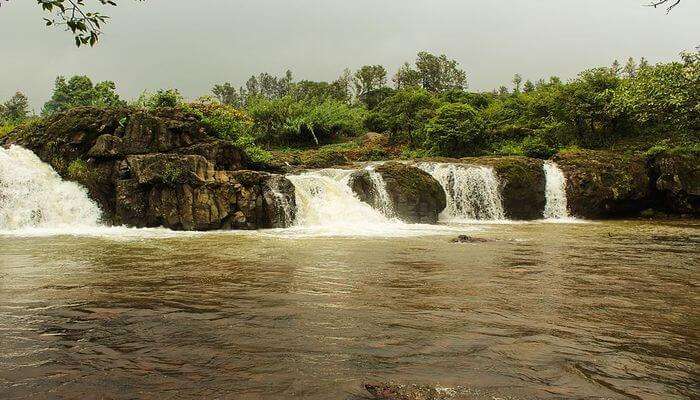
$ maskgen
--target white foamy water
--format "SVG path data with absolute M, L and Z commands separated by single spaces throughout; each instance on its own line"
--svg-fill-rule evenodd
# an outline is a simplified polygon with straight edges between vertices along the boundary
M 86 190 L 78 184 L 62 180 L 51 166 L 41 161 L 33 152 L 18 146 L 12 146 L 8 149 L 0 148 L 0 231 L 12 231 L 33 229 L 38 230 L 52 229 L 67 230 L 79 228 L 94 228 L 100 225 L 101 212 L 97 205 L 89 198 Z
M 506 221 L 499 188 L 499 182 L 494 170 L 490 167 L 461 164 L 443 163 L 431 163 L 419 163 L 417 166 L 430 174 L 441 184 L 447 195 L 447 206 L 440 216 L 440 220 L 446 222 L 495 221 Z
M 286 235 L 301 236 L 382 236 L 387 237 L 414 236 L 460 232 L 466 229 L 438 225 L 416 224 L 408 224 L 396 219 L 387 217 L 380 211 L 363 202 L 357 198 L 348 184 L 350 176 L 354 171 L 338 169 L 325 169 L 305 172 L 297 175 L 286 176 L 295 186 L 297 209 L 296 221 L 293 227 L 282 232 Z
M 572 220 L 568 213 L 567 207 L 566 184 L 566 178 L 560 168 L 553 161 L 545 161 L 543 165 L 546 180 L 545 195 L 546 199 L 545 208 L 543 213 L 543 217 L 548 220 Z
M 381 213 L 390 218 L 395 216 L 394 205 L 392 200 L 387 190 L 385 181 L 381 175 L 375 171 L 374 166 L 369 166 L 365 168 L 368 173 L 376 198 L 378 208 Z

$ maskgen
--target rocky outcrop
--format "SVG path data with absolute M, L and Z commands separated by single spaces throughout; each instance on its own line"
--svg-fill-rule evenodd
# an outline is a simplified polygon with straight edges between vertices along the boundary
M 504 211 L 508 219 L 519 220 L 533 220 L 542 218 L 545 205 L 545 188 L 546 184 L 542 160 L 525 157 L 512 156 L 508 157 L 482 157 L 462 158 L 459 162 L 493 167 L 499 181 L 499 186 Z
M 404 221 L 412 223 L 437 223 L 439 213 L 446 207 L 446 195 L 440 183 L 427 173 L 415 167 L 402 163 L 388 162 L 375 168 L 374 171 L 380 175 L 385 184 L 395 215 Z M 370 171 L 362 170 L 352 174 L 349 184 L 353 190 L 361 200 L 378 208 L 379 196 L 370 176 Z
M 654 181 L 652 189 L 656 193 L 657 208 L 673 213 L 699 215 L 700 211 L 700 153 L 677 153 L 663 152 L 649 160 L 649 167 Z
M 87 188 L 91 196 L 100 206 L 107 222 L 139 227 L 161 226 L 181 230 L 248 229 L 290 226 L 294 217 L 294 187 L 284 176 L 253 170 L 261 167 L 250 161 L 242 150 L 232 143 L 214 138 L 197 117 L 179 109 L 163 109 L 156 111 L 83 107 L 70 110 L 12 132 L 0 144 L 18 144 L 33 151 L 65 178 L 79 182 Z
M 563 172 L 567 179 L 567 190 L 568 208 L 573 216 L 586 218 L 608 218 L 635 215 L 652 203 L 651 181 L 645 160 L 638 156 L 632 156 L 606 151 L 581 150 L 574 152 L 560 153 L 554 159 Z

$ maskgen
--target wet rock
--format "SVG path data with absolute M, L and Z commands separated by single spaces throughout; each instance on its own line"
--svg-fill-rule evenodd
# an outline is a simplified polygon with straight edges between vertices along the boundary
M 294 186 L 284 177 L 259 171 L 243 171 L 260 166 L 249 161 L 244 151 L 233 144 L 213 137 L 195 115 L 177 108 L 152 111 L 128 109 L 102 109 L 91 107 L 80 107 L 50 117 L 12 132 L 3 140 L 3 144 L 17 144 L 34 151 L 43 161 L 48 163 L 64 178 L 76 181 L 86 186 L 92 199 L 99 203 L 107 222 L 139 227 L 161 226 L 182 230 L 249 229 L 289 226 L 294 220 Z
M 193 155 L 160 154 L 152 154 L 132 156 L 127 156 L 127 163 L 132 175 L 142 185 L 159 183 L 166 184 L 181 184 L 188 183 L 196 185 L 201 185 L 205 183 L 214 176 L 214 170 L 213 165 L 201 156 Z
M 439 214 L 446 206 L 446 196 L 443 188 L 431 175 L 413 166 L 395 162 L 388 162 L 375 168 L 376 172 L 382 177 L 395 215 L 402 220 L 411 223 L 437 223 Z M 361 170 L 352 175 L 349 184 L 360 200 L 377 207 L 379 203 L 379 196 L 370 177 L 369 171 Z
M 546 179 L 544 173 L 542 160 L 525 157 L 513 156 L 509 157 L 474 157 L 460 159 L 460 162 L 475 165 L 489 166 L 493 168 L 499 180 L 499 186 L 504 212 L 508 219 L 521 220 L 532 220 L 542 218 L 546 201 L 545 196 Z
M 92 158 L 107 159 L 112 159 L 120 157 L 122 154 L 122 139 L 116 136 L 108 134 L 105 134 L 98 137 L 90 150 L 88 151 L 87 156 Z
M 566 189 L 569 209 L 573 216 L 586 218 L 606 218 L 621 217 L 637 214 L 648 207 L 652 199 L 650 180 L 644 159 L 636 156 L 628 156 L 607 151 L 579 150 L 581 151 L 559 154 L 554 158 L 568 180 Z
M 653 188 L 657 195 L 658 206 L 673 213 L 682 214 L 691 214 L 696 216 L 700 214 L 700 155 L 696 153 L 676 154 L 664 153 L 656 156 L 650 162 L 651 176 L 655 179 Z
M 410 384 L 412 385 L 404 385 L 391 382 L 386 383 L 368 383 L 364 385 L 365 390 L 376 400 L 483 400 L 497 398 L 475 389 L 459 387 L 450 388 L 437 386 Z
M 474 237 L 466 235 L 459 235 L 459 236 L 451 240 L 452 243 L 479 243 L 492 242 L 493 240 L 482 238 Z

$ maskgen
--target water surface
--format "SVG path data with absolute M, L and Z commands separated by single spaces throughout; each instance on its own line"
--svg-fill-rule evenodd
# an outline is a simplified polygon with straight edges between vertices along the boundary
M 0 236 L 0 399 L 80 398 L 145 399 L 345 399 L 362 394 L 361 382 L 378 380 L 474 387 L 501 398 L 586 399 L 689 399 L 698 397 L 698 268 L 700 254 L 697 222 L 607 222 L 582 224 L 521 224 L 483 225 L 467 233 L 496 240 L 489 243 L 451 244 L 448 236 L 424 234 L 404 237 L 317 237 L 276 232 L 236 234 L 178 235 L 168 234 L 88 236 Z

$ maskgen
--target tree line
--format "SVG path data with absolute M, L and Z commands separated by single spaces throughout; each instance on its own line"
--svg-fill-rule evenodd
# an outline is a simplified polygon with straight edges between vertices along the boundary
M 263 73 L 251 77 L 239 87 L 229 82 L 214 85 L 209 95 L 187 103 L 176 89 L 166 89 L 144 94 L 128 103 L 116 94 L 114 81 L 94 83 L 86 76 L 57 77 L 51 99 L 42 108 L 41 115 L 46 116 L 78 106 L 155 108 L 178 107 L 194 113 L 211 126 L 218 136 L 234 141 L 261 154 L 264 149 L 311 147 L 350 140 L 367 131 L 386 133 L 390 146 L 402 147 L 408 154 L 461 156 L 484 154 L 523 155 L 547 157 L 559 149 L 571 146 L 595 148 L 607 147 L 620 140 L 661 140 L 671 137 L 690 143 L 697 143 L 700 130 L 700 52 L 684 53 L 678 61 L 651 65 L 643 58 L 586 70 L 566 82 L 558 77 L 531 80 L 515 74 L 510 88 L 505 86 L 486 92 L 468 91 L 467 75 L 458 62 L 443 55 L 419 52 L 413 62 L 403 64 L 391 78 L 383 65 L 366 65 L 355 71 L 344 70 L 336 80 L 328 81 L 295 80 L 291 70 L 279 75 Z M 0 106 L 0 122 L 6 126 L 15 125 L 30 117 L 27 97 L 19 93 Z

